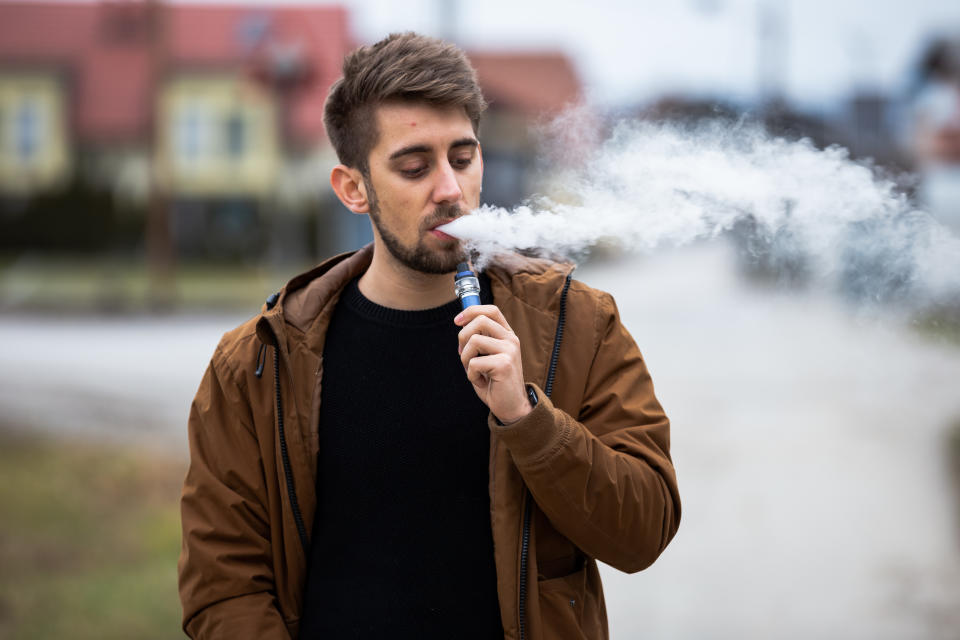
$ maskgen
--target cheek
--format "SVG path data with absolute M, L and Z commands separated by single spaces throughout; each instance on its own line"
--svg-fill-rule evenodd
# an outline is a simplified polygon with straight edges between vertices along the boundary
M 410 189 L 390 189 L 380 200 L 381 210 L 389 210 L 390 214 L 395 218 L 402 219 L 410 215 L 410 210 L 414 207 L 415 199 Z
M 412 241 L 414 237 L 419 235 L 419 227 L 424 211 L 427 207 L 428 198 L 421 195 L 422 187 L 418 184 L 412 185 L 408 183 L 400 184 L 391 183 L 382 185 L 377 191 L 379 208 L 382 217 L 391 230 L 401 238 Z
M 482 182 L 482 172 L 478 172 L 476 176 L 471 175 L 468 180 L 466 185 L 464 185 L 464 191 L 468 201 L 474 206 L 478 205 Z
M 398 183 L 398 179 L 393 176 L 389 173 L 385 173 L 384 175 L 378 176 L 374 173 L 373 182 L 378 202 L 382 210 L 394 210 L 401 204 L 405 196 L 405 192 L 402 184 Z

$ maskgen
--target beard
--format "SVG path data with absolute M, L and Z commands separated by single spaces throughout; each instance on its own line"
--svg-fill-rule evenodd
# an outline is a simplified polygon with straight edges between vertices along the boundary
M 422 238 L 426 232 L 440 222 L 461 216 L 465 213 L 456 205 L 439 205 L 430 216 L 424 219 L 419 226 L 417 243 L 412 247 L 406 246 L 383 223 L 375 191 L 368 185 L 367 189 L 369 198 L 369 215 L 378 233 L 387 249 L 396 260 L 412 270 L 428 274 L 445 274 L 455 271 L 458 264 L 467 260 L 466 253 L 458 241 L 448 249 L 431 249 L 424 245 Z

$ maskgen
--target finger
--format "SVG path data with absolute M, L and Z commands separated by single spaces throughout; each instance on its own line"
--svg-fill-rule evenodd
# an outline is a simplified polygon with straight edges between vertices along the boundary
M 454 320 L 457 325 L 462 326 L 466 325 L 478 316 L 485 316 L 504 327 L 510 329 L 509 325 L 499 308 L 495 305 L 472 305 L 456 316 Z
M 469 381 L 475 385 L 482 386 L 493 380 L 501 380 L 505 379 L 504 375 L 508 368 L 509 362 L 507 358 L 504 354 L 494 354 L 482 356 L 472 358 L 467 365 L 466 373 Z
M 490 337 L 481 335 L 473 335 L 461 351 L 460 357 L 464 367 L 466 367 L 471 359 L 480 356 L 492 355 L 500 353 L 505 353 L 509 356 L 512 350 L 512 346 L 509 342 Z
M 486 316 L 479 316 L 475 318 L 459 332 L 458 337 L 459 343 L 462 349 L 468 340 L 474 335 L 484 335 L 494 337 L 500 339 L 516 339 L 515 335 L 509 327 L 505 327 Z

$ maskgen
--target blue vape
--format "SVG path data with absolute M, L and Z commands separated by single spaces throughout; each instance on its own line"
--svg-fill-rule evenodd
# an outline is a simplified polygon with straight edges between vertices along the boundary
M 457 265 L 457 272 L 455 278 L 455 292 L 461 302 L 462 308 L 465 309 L 470 306 L 481 304 L 479 280 L 466 262 L 462 262 Z

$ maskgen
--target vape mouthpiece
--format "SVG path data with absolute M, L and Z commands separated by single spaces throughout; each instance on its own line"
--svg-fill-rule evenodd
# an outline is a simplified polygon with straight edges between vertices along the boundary
M 480 297 L 480 288 L 479 281 L 477 277 L 466 262 L 462 262 L 457 265 L 457 271 L 454 284 L 455 292 L 461 302 L 462 308 L 465 309 L 470 306 L 481 304 Z

